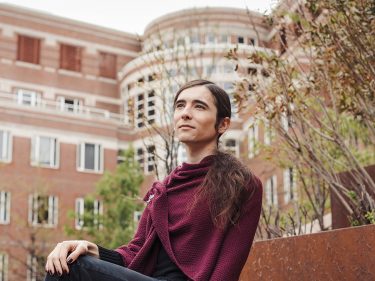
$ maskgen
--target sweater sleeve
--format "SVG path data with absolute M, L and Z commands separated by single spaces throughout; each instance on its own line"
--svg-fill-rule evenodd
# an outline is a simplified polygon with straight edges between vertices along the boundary
M 231 281 L 238 281 L 242 269 L 248 257 L 259 221 L 262 203 L 262 182 L 257 178 L 255 178 L 255 184 L 256 188 L 254 194 L 245 205 L 245 208 L 238 224 L 230 228 L 227 233 L 224 241 L 215 267 L 210 277 L 210 281 L 218 281 L 222 280 Z
M 101 245 L 97 245 L 99 250 L 99 258 L 102 260 L 115 264 L 122 266 L 124 266 L 124 263 L 121 255 L 117 252 L 113 250 L 110 250 L 100 246 Z

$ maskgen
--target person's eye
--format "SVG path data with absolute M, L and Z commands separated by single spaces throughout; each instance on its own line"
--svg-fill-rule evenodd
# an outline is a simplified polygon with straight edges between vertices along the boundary
M 177 103 L 175 106 L 175 108 L 181 108 L 185 105 L 182 103 Z
M 205 109 L 205 106 L 201 105 L 202 104 L 198 104 L 197 103 L 196 108 L 201 109 Z

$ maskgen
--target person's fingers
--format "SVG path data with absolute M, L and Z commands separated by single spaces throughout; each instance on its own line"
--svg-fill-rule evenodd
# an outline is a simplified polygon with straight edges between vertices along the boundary
M 66 261 L 67 256 L 69 251 L 71 251 L 73 244 L 72 242 L 62 242 L 61 245 L 58 255 L 59 262 L 61 266 L 62 272 L 60 273 L 69 273 L 69 268 Z
M 52 271 L 52 274 L 57 274 L 61 276 L 63 272 L 63 270 L 60 261 L 60 257 L 59 255 L 61 250 L 62 244 L 63 243 L 58 243 L 55 248 L 51 253 L 48 258 L 50 266 L 50 270 Z
M 58 243 L 49 255 L 48 255 L 46 263 L 46 271 L 50 273 L 52 275 L 56 273 L 56 269 L 54 263 L 54 257 L 56 256 L 56 252 L 59 251 L 60 243 Z
M 68 264 L 70 264 L 74 262 L 78 259 L 79 256 L 87 254 L 88 249 L 87 244 L 85 241 L 80 241 L 80 242 L 77 246 L 74 251 L 72 251 L 66 259 Z
M 48 274 L 52 275 L 54 274 L 54 270 L 53 265 L 52 266 L 50 260 L 47 259 L 45 269 Z

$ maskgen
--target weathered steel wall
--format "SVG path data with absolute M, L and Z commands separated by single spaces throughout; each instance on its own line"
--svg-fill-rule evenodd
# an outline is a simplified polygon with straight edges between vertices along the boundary
M 269 281 L 273 280 L 278 281 L 286 280 L 290 281 L 299 280 L 322 280 L 326 281 L 331 280 L 351 280 L 360 281 L 375 280 L 375 225 L 365 226 L 341 229 L 313 234 L 255 242 L 245 266 L 240 277 L 240 281 L 264 280 Z
M 335 193 L 331 191 L 330 194 L 331 201 L 332 223 L 332 228 L 335 229 L 349 227 L 350 225 L 349 218 L 348 220 L 349 212 L 345 208 Z M 348 172 L 343 172 L 338 175 L 341 181 L 347 189 L 351 190 L 353 186 L 358 185 L 352 175 Z M 375 181 L 375 165 L 364 167 L 364 168 L 372 179 Z M 365 186 L 367 190 L 375 199 L 375 191 L 368 185 Z M 342 196 L 345 197 L 345 195 Z

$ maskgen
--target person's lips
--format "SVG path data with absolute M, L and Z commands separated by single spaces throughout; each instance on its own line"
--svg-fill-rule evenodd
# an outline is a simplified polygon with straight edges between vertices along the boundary
M 177 128 L 186 129 L 190 129 L 188 128 L 193 129 L 194 129 L 194 127 L 190 125 L 184 124 L 182 125 L 181 125 Z

